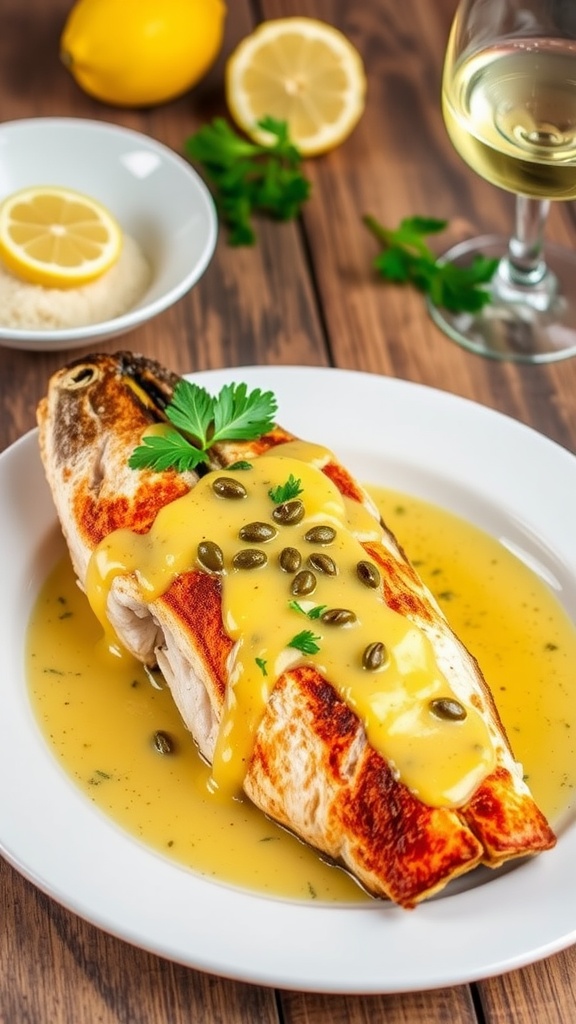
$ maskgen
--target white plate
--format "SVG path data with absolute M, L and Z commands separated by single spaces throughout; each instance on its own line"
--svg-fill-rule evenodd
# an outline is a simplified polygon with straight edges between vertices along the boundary
M 564 826 L 555 849 L 471 888 L 459 888 L 410 912 L 380 904 L 340 907 L 275 900 L 208 881 L 150 851 L 98 812 L 61 770 L 40 734 L 28 702 L 23 656 L 27 619 L 38 588 L 61 548 L 51 501 L 38 457 L 36 434 L 31 432 L 0 457 L 0 561 L 3 577 L 0 598 L 0 646 L 3 662 L 0 690 L 0 851 L 21 873 L 59 902 L 102 929 L 166 958 L 206 971 L 258 983 L 312 991 L 359 993 L 399 992 L 458 984 L 519 967 L 567 946 L 576 939 L 576 826 L 573 819 Z M 276 391 L 281 423 L 296 433 L 329 445 L 364 480 L 412 492 L 455 511 L 510 543 L 543 571 L 576 619 L 576 458 L 546 438 L 512 420 L 460 398 L 411 383 L 353 372 L 302 368 L 243 368 L 199 374 L 194 378 L 214 392 L 230 379 Z
M 75 189 L 98 200 L 114 214 L 124 232 L 136 240 L 150 263 L 152 270 L 151 282 L 140 300 L 123 315 L 83 327 L 48 330 L 0 327 L 0 345 L 16 349 L 48 351 L 85 347 L 128 332 L 166 309 L 190 290 L 203 274 L 211 259 L 217 239 L 217 217 L 209 190 L 187 161 L 153 138 L 115 124 L 79 118 L 45 118 L 14 120 L 0 125 L 0 199 L 24 187 L 40 185 L 56 185 Z

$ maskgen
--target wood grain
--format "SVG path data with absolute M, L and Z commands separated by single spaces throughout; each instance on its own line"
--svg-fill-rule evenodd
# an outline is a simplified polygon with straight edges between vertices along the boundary
M 576 1002 L 576 946 L 566 952 L 503 977 L 491 979 L 480 984 L 480 998 L 486 1019 L 491 1024 L 533 1024 L 537 1020 L 539 1024 L 572 1024 Z
M 318 17 L 340 27 L 360 49 L 368 72 L 366 113 L 347 143 L 305 166 L 314 190 L 300 222 L 281 225 L 259 220 L 257 246 L 231 250 L 222 231 L 211 265 L 195 289 L 153 322 L 101 348 L 128 347 L 160 359 L 178 371 L 253 364 L 332 365 L 417 381 L 473 399 L 530 425 L 576 452 L 576 359 L 535 367 L 496 363 L 465 352 L 434 326 L 419 293 L 383 283 L 371 270 L 376 245 L 361 221 L 366 212 L 393 226 L 403 216 L 417 213 L 445 217 L 451 224 L 439 247 L 475 233 L 508 232 L 512 222 L 513 198 L 477 179 L 452 149 L 441 120 L 439 96 L 443 52 L 456 0 L 364 0 L 356 5 L 339 0 L 230 0 L 224 47 L 217 65 L 196 90 L 176 101 L 151 110 L 127 110 L 103 105 L 84 94 L 58 60 L 58 40 L 71 0 L 3 0 L 0 9 L 0 120 L 51 115 L 84 117 L 120 123 L 153 136 L 180 153 L 189 134 L 214 115 L 227 115 L 221 78 L 226 56 L 259 19 L 301 14 Z M 473 985 L 412 994 L 346 997 L 267 989 L 209 976 L 155 957 L 97 929 L 45 895 L 4 861 L 0 861 L 0 1024 L 185 1024 L 379 1024 L 571 1024 L 574 1019 L 576 954 L 574 948 L 519 971 Z M 0 347 L 0 450 L 35 425 L 35 408 L 51 372 L 78 352 L 30 353 Z M 549 237 L 572 247 L 576 246 L 576 216 L 573 204 L 557 204 L 550 219 Z
M 452 1024 L 476 1024 L 477 1019 L 470 992 L 465 986 L 450 989 L 402 995 L 347 997 L 317 995 L 313 996 L 299 993 L 281 993 L 281 1004 L 286 1020 L 290 1024 L 380 1024 L 428 1024 L 433 1021 L 448 1021 Z
M 174 1024 L 213 1024 L 226 1021 L 232 1024 L 279 1024 L 274 991 L 238 982 L 215 978 L 158 958 L 108 935 L 65 910 L 3 864 L 2 878 L 2 975 L 0 1005 L 0 1021 L 4 1024 L 115 1024 L 158 1024 L 161 1020 Z

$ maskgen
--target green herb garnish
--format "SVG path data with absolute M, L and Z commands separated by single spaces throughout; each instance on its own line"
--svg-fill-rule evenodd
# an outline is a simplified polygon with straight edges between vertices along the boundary
M 268 495 L 275 504 L 281 504 L 290 500 L 298 496 L 302 491 L 300 479 L 296 479 L 291 473 L 287 481 L 283 484 L 272 488 L 268 491 Z
M 256 389 L 249 392 L 245 383 L 225 385 L 215 398 L 202 387 L 181 378 L 176 386 L 173 396 L 166 409 L 166 416 L 175 429 L 168 428 L 160 435 L 143 436 L 142 442 L 129 457 L 129 466 L 134 469 L 146 468 L 158 471 L 173 468 L 181 472 L 194 468 L 201 463 L 208 462 L 208 449 L 218 442 L 234 440 L 254 440 L 273 428 L 277 404 L 274 394 Z
M 129 459 L 129 466 L 134 469 L 147 468 L 160 472 L 170 469 L 176 469 L 179 473 L 193 468 L 198 464 L 205 460 L 203 452 L 193 448 L 190 444 L 178 431 L 169 428 L 161 435 L 150 435 L 143 437 L 142 442 L 133 452 Z
M 257 126 L 270 135 L 270 142 L 266 145 L 255 143 L 237 134 L 223 118 L 216 118 L 185 141 L 185 153 L 199 163 L 213 186 L 215 200 L 219 216 L 229 229 L 229 244 L 237 246 L 254 244 L 256 236 L 252 224 L 252 214 L 262 213 L 278 220 L 289 220 L 298 216 L 303 202 L 309 198 L 311 186 L 300 170 L 302 159 L 298 150 L 290 140 L 286 123 L 267 116 L 257 122 Z
M 375 257 L 373 265 L 380 274 L 389 281 L 411 284 L 429 296 L 434 304 L 454 312 L 476 312 L 490 302 L 490 294 L 484 286 L 490 282 L 498 265 L 498 260 L 476 255 L 469 267 L 461 267 L 439 260 L 424 241 L 425 237 L 443 231 L 447 225 L 447 221 L 432 218 L 414 217 L 403 219 L 397 229 L 393 230 L 383 227 L 373 216 L 365 215 L 363 222 L 382 246 L 382 251 Z
M 267 667 L 267 661 L 259 657 L 255 657 L 255 661 L 257 665 L 260 669 L 264 677 L 268 676 Z
M 298 601 L 292 600 L 289 603 L 289 607 L 313 620 L 319 619 L 327 608 L 327 605 L 317 605 L 306 611 Z
M 286 646 L 296 649 L 305 654 L 316 654 L 320 649 L 317 641 L 321 640 L 321 636 L 315 635 L 311 630 L 304 630 L 294 636 Z

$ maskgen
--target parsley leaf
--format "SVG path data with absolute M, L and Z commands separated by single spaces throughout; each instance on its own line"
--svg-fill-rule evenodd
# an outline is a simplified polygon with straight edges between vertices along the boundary
M 320 636 L 316 635 L 310 630 L 303 630 L 292 638 L 286 646 L 296 649 L 305 654 L 316 654 L 320 649 L 317 641 L 322 640 Z
M 317 605 L 308 610 L 305 610 L 298 601 L 292 600 L 289 603 L 289 607 L 293 610 L 305 615 L 312 620 L 319 619 L 327 608 L 327 605 Z
M 262 436 L 274 425 L 270 412 L 271 393 L 255 389 L 249 393 L 245 383 L 225 385 L 214 400 L 213 407 L 214 430 L 211 442 L 213 444 L 222 440 L 244 439 Z
M 178 428 L 204 448 L 209 427 L 213 417 L 214 400 L 204 388 L 181 379 L 176 386 L 171 400 L 166 411 L 169 420 Z
M 286 122 L 266 116 L 257 122 L 258 127 L 268 134 L 270 141 L 265 145 L 250 141 L 237 134 L 223 118 L 216 118 L 185 141 L 185 152 L 189 158 L 199 163 L 213 187 L 214 196 L 219 215 L 229 230 L 229 244 L 236 246 L 254 244 L 256 238 L 252 223 L 253 214 L 262 213 L 278 220 L 289 220 L 298 216 L 302 205 L 310 196 L 311 185 L 301 172 L 302 156 L 289 138 Z
M 129 459 L 129 466 L 134 469 L 147 468 L 160 472 L 173 469 L 181 473 L 194 468 L 202 462 L 206 461 L 207 457 L 204 451 L 194 447 L 177 431 L 169 428 L 161 435 L 144 435 L 141 443 L 132 453 Z
M 269 489 L 268 494 L 272 501 L 276 504 L 280 504 L 296 497 L 302 492 L 301 484 L 301 480 L 294 477 L 293 474 L 290 474 L 287 481 L 283 484 Z
M 255 661 L 257 665 L 260 669 L 264 677 L 267 677 L 268 673 L 267 668 L 267 661 L 264 659 L 256 656 Z
M 490 302 L 490 294 L 484 286 L 490 282 L 498 265 L 498 260 L 477 255 L 469 267 L 462 267 L 439 260 L 425 242 L 426 236 L 444 231 L 448 223 L 444 220 L 416 216 L 403 219 L 395 230 L 382 226 L 373 216 L 365 215 L 362 221 L 383 247 L 373 261 L 374 268 L 385 278 L 393 282 L 411 284 L 430 296 L 434 304 L 454 312 L 464 311 L 476 312 Z
M 251 440 L 259 437 L 272 429 L 277 408 L 276 400 L 272 392 L 263 392 L 258 388 L 248 392 L 246 383 L 225 385 L 216 397 L 212 397 L 204 388 L 182 378 L 176 386 L 171 400 L 166 408 L 167 418 L 176 430 L 169 427 L 161 434 L 144 436 L 129 458 L 129 466 L 134 469 L 147 468 L 158 472 L 171 469 L 183 472 L 208 461 L 208 449 L 217 442 L 232 440 Z

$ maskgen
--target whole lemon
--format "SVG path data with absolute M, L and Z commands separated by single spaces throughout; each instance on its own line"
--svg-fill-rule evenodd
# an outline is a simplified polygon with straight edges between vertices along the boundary
M 99 0 L 77 0 L 67 18 L 60 41 L 60 56 L 81 88 L 94 97 L 109 104 L 131 107 L 152 106 L 165 102 L 187 91 L 205 75 L 217 57 L 222 45 L 226 7 L 223 0 Z

